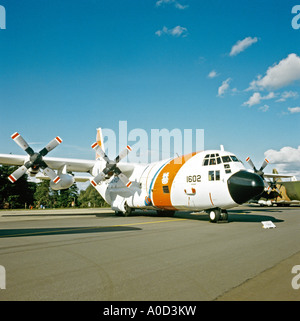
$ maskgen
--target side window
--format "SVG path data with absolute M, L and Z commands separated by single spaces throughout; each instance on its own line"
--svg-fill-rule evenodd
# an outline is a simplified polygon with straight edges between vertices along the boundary
M 225 172 L 227 174 L 231 173 L 230 164 L 224 164 Z
M 208 174 L 208 180 L 211 181 L 216 181 L 214 180 L 219 181 L 220 179 L 220 171 L 218 170 L 216 171 L 209 171 Z

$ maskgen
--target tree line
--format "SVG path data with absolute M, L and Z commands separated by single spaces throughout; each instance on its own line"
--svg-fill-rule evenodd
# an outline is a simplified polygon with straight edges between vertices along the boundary
M 0 209 L 18 209 L 25 208 L 29 209 L 38 208 L 57 208 L 80 207 L 104 207 L 108 205 L 97 191 L 91 185 L 85 190 L 79 190 L 75 182 L 70 188 L 63 190 L 55 191 L 50 188 L 50 180 L 43 180 L 38 183 L 28 181 L 28 176 L 26 173 L 13 184 L 6 178 L 18 168 L 15 166 L 2 165 L 0 168 Z

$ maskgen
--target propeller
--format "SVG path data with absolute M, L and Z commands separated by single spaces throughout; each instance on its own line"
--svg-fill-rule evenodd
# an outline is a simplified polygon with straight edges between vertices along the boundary
M 12 183 L 16 182 L 19 178 L 25 174 L 27 170 L 31 168 L 33 171 L 37 172 L 40 168 L 43 169 L 43 173 L 47 176 L 56 184 L 60 181 L 60 177 L 55 173 L 55 171 L 48 167 L 48 166 L 43 160 L 43 156 L 47 155 L 48 153 L 56 147 L 62 142 L 61 138 L 57 136 L 52 140 L 41 150 L 37 153 L 32 149 L 20 134 L 16 132 L 11 137 L 29 156 L 29 160 L 11 174 L 8 178 Z
M 262 179 L 264 179 L 263 175 L 264 175 L 263 169 L 269 164 L 269 161 L 266 159 L 264 159 L 264 161 L 262 165 L 258 171 L 255 166 L 250 158 L 251 157 L 247 157 L 246 162 L 251 166 L 255 173 L 262 177 Z
M 280 187 L 283 185 L 278 183 L 278 180 L 273 179 L 275 180 L 271 181 L 268 182 L 270 186 L 271 190 L 275 190 L 279 195 L 281 194 L 280 190 L 276 187 L 278 186 L 276 185 L 280 185 Z
M 97 141 L 90 146 L 96 151 L 96 153 L 100 155 L 100 157 L 106 161 L 106 165 L 102 172 L 100 172 L 92 181 L 91 179 L 91 184 L 95 187 L 101 182 L 108 178 L 109 178 L 113 175 L 114 175 L 118 176 L 125 186 L 129 188 L 132 184 L 132 183 L 121 171 L 117 166 L 117 165 L 120 161 L 121 160 L 127 156 L 130 151 L 132 151 L 131 147 L 128 144 L 125 149 L 121 151 L 121 153 L 116 157 L 114 161 L 110 160 L 103 150 L 98 144 Z
M 250 158 L 251 157 L 247 157 L 246 161 L 252 168 L 256 174 L 260 176 L 263 180 L 264 181 L 265 189 L 268 194 L 272 193 L 271 192 L 274 188 L 274 184 L 273 182 L 269 182 L 265 180 L 264 176 L 264 172 L 263 171 L 265 167 L 269 164 L 269 161 L 265 158 L 259 170 L 258 171 L 254 164 Z M 280 193 L 276 188 L 276 190 L 280 195 Z M 276 184 L 275 185 L 276 187 Z

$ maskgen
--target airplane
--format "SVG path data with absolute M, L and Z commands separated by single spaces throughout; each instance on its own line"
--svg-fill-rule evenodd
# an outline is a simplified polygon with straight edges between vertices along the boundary
M 295 178 L 297 177 L 293 176 L 292 175 L 291 180 L 287 181 L 281 181 L 283 180 L 279 179 L 273 182 L 273 183 L 276 187 L 278 189 L 281 191 L 280 196 L 277 200 L 277 204 L 281 203 L 283 205 L 299 204 L 300 198 L 300 181 Z M 278 174 L 278 172 L 276 169 L 272 169 L 274 174 Z
M 250 202 L 253 203 L 257 203 L 263 206 L 274 206 L 272 205 L 281 206 L 288 206 L 292 204 L 299 204 L 300 198 L 300 181 L 298 181 L 294 175 L 284 174 L 279 174 L 275 168 L 272 173 L 264 173 L 264 169 L 269 162 L 266 158 L 258 171 L 249 156 L 245 161 L 250 165 L 254 172 L 260 176 L 264 181 L 265 187 L 263 193 L 253 198 Z M 282 181 L 282 178 L 288 179 L 289 177 L 290 181 Z M 266 180 L 266 178 L 272 179 L 274 180 Z
M 151 210 L 156 210 L 160 216 L 173 216 L 176 211 L 204 211 L 208 213 L 210 222 L 228 221 L 227 209 L 238 206 L 259 195 L 264 191 L 264 181 L 260 175 L 247 171 L 241 161 L 232 153 L 224 150 L 223 146 L 218 150 L 210 150 L 195 152 L 147 164 L 119 162 L 132 150 L 129 145 L 112 161 L 105 153 L 101 128 L 97 128 L 96 142 L 90 146 L 96 151 L 96 160 L 90 160 L 59 158 L 45 156 L 63 141 L 59 136 L 50 141 L 40 152 L 35 152 L 19 133 L 15 133 L 10 137 L 29 155 L 25 156 L 6 154 L 0 154 L 0 164 L 21 166 L 7 178 L 13 183 L 16 181 L 26 172 L 35 177 L 41 168 L 46 179 L 50 179 L 50 187 L 56 190 L 69 188 L 76 181 L 89 181 L 117 214 L 129 215 L 134 209 Z M 74 177 L 66 171 L 90 173 L 87 177 Z

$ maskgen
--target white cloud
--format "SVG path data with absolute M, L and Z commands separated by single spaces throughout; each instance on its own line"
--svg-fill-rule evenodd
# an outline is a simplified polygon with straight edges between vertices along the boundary
M 297 92 L 289 91 L 284 91 L 281 95 L 280 99 L 276 100 L 276 102 L 282 102 L 286 101 L 286 99 L 290 98 L 294 98 L 298 97 L 298 93 Z
M 268 150 L 264 153 L 267 159 L 272 163 L 284 164 L 287 163 L 296 163 L 300 165 L 300 147 L 299 145 L 297 149 L 288 146 L 282 148 L 278 151 L 272 149 Z
M 218 75 L 216 71 L 214 70 L 212 70 L 208 75 L 207 77 L 212 79 L 213 78 L 217 77 Z
M 226 80 L 222 82 L 222 84 L 218 89 L 218 96 L 222 96 L 228 89 L 229 87 L 229 83 L 231 80 L 231 78 L 227 78 Z
M 246 37 L 245 39 L 237 41 L 237 42 L 231 49 L 230 56 L 234 56 L 245 50 L 247 48 L 258 41 L 257 37 L 252 38 L 250 37 Z
M 259 92 L 255 92 L 249 99 L 248 101 L 243 103 L 243 105 L 248 105 L 250 107 L 254 105 L 259 104 L 261 100 L 261 96 Z
M 160 37 L 161 36 L 164 34 L 173 36 L 178 37 L 183 36 L 181 37 L 186 37 L 187 35 L 187 28 L 181 27 L 182 26 L 177 26 L 171 29 L 169 29 L 165 26 L 160 30 L 156 31 L 155 34 Z
M 291 107 L 293 108 L 289 107 L 288 109 L 291 114 L 300 113 L 300 107 Z
M 275 164 L 279 174 L 285 174 L 294 175 L 298 177 L 299 179 L 300 175 L 300 146 L 297 147 L 299 148 L 294 148 L 287 146 L 282 148 L 278 151 L 272 149 L 268 150 L 264 153 L 265 157 L 271 162 L 269 163 Z
M 295 81 L 300 80 L 300 57 L 293 53 L 289 54 L 287 58 L 281 60 L 279 63 L 269 67 L 264 77 L 259 76 L 258 78 L 250 83 L 250 87 L 248 89 L 256 90 L 259 89 L 265 89 L 269 90 L 281 88 L 291 84 Z
M 265 157 L 273 164 L 276 164 L 276 167 L 279 173 L 283 174 L 287 174 L 294 175 L 298 177 L 300 176 L 300 146 L 297 147 L 299 148 L 294 148 L 287 146 L 282 148 L 278 151 L 272 149 L 268 150 L 264 153 Z
M 261 110 L 263 112 L 267 112 L 269 109 L 269 105 L 264 104 L 266 105 L 260 107 L 259 110 Z
M 174 4 L 175 8 L 180 9 L 178 10 L 183 10 L 189 7 L 189 5 L 184 5 L 180 4 L 177 0 L 159 0 L 156 2 L 156 6 L 158 7 L 161 6 L 165 4 Z
M 274 92 L 270 92 L 269 94 L 265 96 L 260 96 L 262 95 L 258 92 L 255 92 L 249 99 L 248 101 L 243 103 L 244 106 L 248 105 L 249 107 L 253 107 L 252 106 L 260 103 L 262 99 L 263 100 L 266 100 L 273 99 L 275 96 Z

